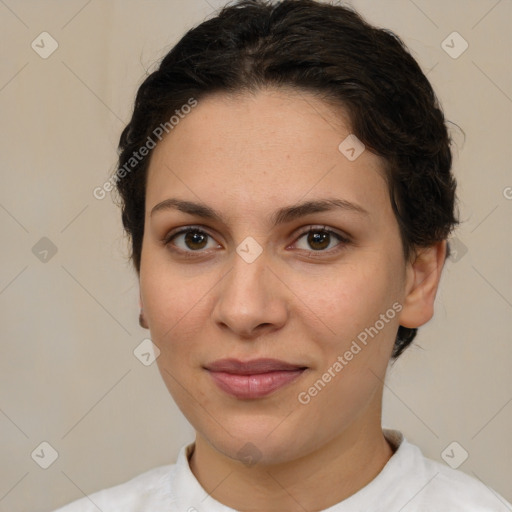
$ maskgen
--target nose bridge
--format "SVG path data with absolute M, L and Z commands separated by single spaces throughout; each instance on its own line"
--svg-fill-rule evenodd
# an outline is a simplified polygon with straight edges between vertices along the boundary
M 214 311 L 214 320 L 218 323 L 223 324 L 239 335 L 246 336 L 252 336 L 256 329 L 264 325 L 270 329 L 279 327 L 285 322 L 287 313 L 286 301 L 279 289 L 280 284 L 268 267 L 270 263 L 268 256 L 263 250 L 255 259 L 245 257 L 252 249 L 249 242 L 249 251 L 244 252 L 247 248 L 245 242 L 241 243 L 233 259 L 233 265 L 231 270 L 222 281 L 222 286 Z

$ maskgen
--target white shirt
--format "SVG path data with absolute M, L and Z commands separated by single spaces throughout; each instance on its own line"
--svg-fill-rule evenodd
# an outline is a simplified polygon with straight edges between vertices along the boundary
M 396 449 L 393 455 L 379 474 L 370 483 L 348 498 L 330 507 L 322 512 L 512 512 L 512 505 L 484 484 L 460 471 L 454 470 L 443 464 L 425 458 L 418 447 L 409 443 L 399 431 L 384 429 L 384 435 Z M 55 511 L 56 512 L 149 512 L 236 512 L 235 510 L 211 498 L 201 486 L 190 469 L 188 459 L 194 448 L 193 443 L 181 448 L 176 464 L 157 467 L 119 485 L 91 494 Z

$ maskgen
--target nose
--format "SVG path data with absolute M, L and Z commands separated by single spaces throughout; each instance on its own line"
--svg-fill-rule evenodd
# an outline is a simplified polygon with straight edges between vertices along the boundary
M 286 295 L 286 288 L 282 281 L 275 276 L 276 272 L 268 266 L 268 262 L 264 252 L 254 262 L 248 263 L 237 254 L 234 255 L 234 263 L 232 268 L 221 282 L 213 312 L 213 319 L 221 329 L 228 329 L 239 338 L 247 340 L 252 340 L 264 334 L 280 329 L 286 323 L 288 316 L 288 301 Z

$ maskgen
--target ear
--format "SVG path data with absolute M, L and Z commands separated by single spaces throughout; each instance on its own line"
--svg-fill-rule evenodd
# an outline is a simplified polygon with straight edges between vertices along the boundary
M 146 319 L 144 315 L 142 297 L 140 293 L 139 298 L 140 313 L 139 316 L 139 324 L 142 328 L 149 329 L 149 327 Z
M 406 276 L 406 293 L 403 306 L 399 320 L 402 326 L 408 328 L 417 328 L 429 321 L 432 318 L 434 310 L 434 303 L 446 255 L 447 245 L 445 240 L 425 248 L 418 248 L 413 259 L 407 263 Z

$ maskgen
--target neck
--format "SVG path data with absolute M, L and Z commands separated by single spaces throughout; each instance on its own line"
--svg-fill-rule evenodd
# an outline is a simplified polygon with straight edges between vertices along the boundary
M 368 417 L 361 418 L 340 434 L 311 453 L 285 463 L 277 464 L 257 465 L 248 467 L 220 453 L 202 436 L 198 433 L 196 439 L 195 448 L 190 460 L 191 470 L 204 489 L 210 492 L 212 498 L 234 509 L 269 512 L 274 511 L 302 510 L 317 511 L 325 509 L 344 500 L 365 486 L 378 475 L 393 454 L 393 450 L 384 437 L 380 424 L 380 410 L 376 421 L 368 422 Z

